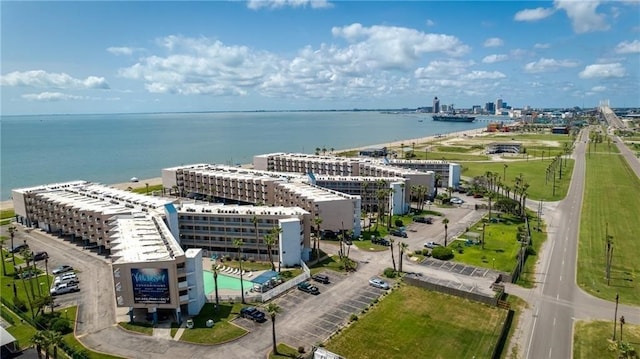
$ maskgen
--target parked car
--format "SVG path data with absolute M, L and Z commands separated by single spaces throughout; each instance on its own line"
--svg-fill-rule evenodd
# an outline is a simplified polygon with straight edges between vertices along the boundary
M 23 249 L 27 249 L 30 247 L 26 244 L 19 244 L 15 246 L 8 252 L 13 253 L 20 253 Z
M 261 311 L 254 307 L 243 307 L 240 311 L 240 315 L 241 317 L 249 319 L 253 321 L 261 323 L 266 321 L 265 313 Z
M 44 252 L 38 252 L 34 254 L 33 260 L 35 261 L 39 261 L 44 260 L 49 258 L 48 253 L 43 251 Z
M 73 267 L 69 265 L 62 265 L 52 270 L 52 274 L 55 275 L 61 274 L 66 272 L 73 271 Z
M 396 236 L 406 238 L 408 237 L 406 232 L 403 231 L 398 229 L 394 229 L 390 231 L 390 234 Z
M 413 221 L 416 222 L 430 224 L 434 223 L 433 222 L 433 218 L 431 217 L 415 216 L 414 218 L 413 216 Z
M 424 247 L 429 248 L 434 248 L 440 246 L 440 244 L 433 241 L 429 241 L 424 244 Z
M 74 292 L 76 292 L 80 290 L 78 284 L 66 283 L 64 283 L 59 285 L 52 288 L 51 287 L 50 293 L 52 296 L 69 293 Z
M 303 282 L 297 285 L 298 289 L 304 292 L 316 295 L 320 294 L 319 289 L 315 286 L 311 284 L 308 282 Z
M 463 204 L 464 202 L 465 201 L 457 197 L 452 197 L 450 200 L 451 203 L 456 204 Z
M 324 239 L 336 239 L 338 238 L 338 234 L 331 230 L 322 230 L 321 233 L 321 238 Z
M 58 276 L 56 276 L 53 283 L 54 287 L 56 285 L 67 283 L 79 283 L 79 279 L 75 273 L 68 273 Z
M 385 246 L 389 246 L 391 245 L 390 241 L 385 238 L 372 238 L 372 240 L 371 240 L 373 244 L 377 244 Z
M 325 284 L 329 284 L 330 282 L 329 278 L 327 275 L 321 274 L 316 274 L 312 276 L 312 279 L 318 282 Z
M 390 289 L 389 288 L 389 284 L 384 281 L 378 278 L 372 278 L 369 280 L 369 284 L 374 287 L 386 290 Z

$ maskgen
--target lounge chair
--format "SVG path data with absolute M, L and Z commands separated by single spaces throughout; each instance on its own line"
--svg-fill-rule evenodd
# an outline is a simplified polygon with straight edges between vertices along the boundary
M 247 276 L 247 277 L 251 277 L 253 275 L 252 271 L 250 271 Z

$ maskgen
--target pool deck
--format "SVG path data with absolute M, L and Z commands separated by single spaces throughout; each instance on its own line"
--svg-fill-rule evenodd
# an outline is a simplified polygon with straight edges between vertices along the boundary
M 225 289 L 221 288 L 218 291 L 219 296 L 224 297 L 238 297 L 241 295 L 240 290 Z M 216 261 L 211 259 L 207 257 L 203 257 L 203 270 L 212 271 L 216 262 Z M 246 281 L 251 281 L 251 279 L 256 277 L 265 272 L 265 270 L 259 271 L 245 272 L 242 279 Z M 222 271 L 221 274 L 232 277 L 240 279 L 240 275 L 230 272 Z M 245 295 L 252 295 L 250 289 L 245 289 Z

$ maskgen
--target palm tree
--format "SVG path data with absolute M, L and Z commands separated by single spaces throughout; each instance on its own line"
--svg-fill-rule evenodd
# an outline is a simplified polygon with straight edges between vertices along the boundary
M 8 232 L 10 233 L 11 245 L 12 262 L 14 267 L 14 273 L 15 271 L 15 265 L 16 267 L 15 258 L 15 252 L 13 251 L 14 245 L 14 239 L 16 228 L 15 226 L 11 225 L 8 228 Z
M 276 303 L 272 302 L 267 305 L 266 310 L 270 316 L 272 323 L 272 333 L 273 349 L 273 353 L 277 355 L 278 354 L 279 354 L 277 350 L 276 333 L 275 325 L 276 319 L 277 314 L 281 312 L 282 311 L 280 307 Z
M 63 338 L 60 332 L 50 330 L 44 331 L 45 343 L 46 343 L 45 350 L 46 358 L 49 359 L 49 349 L 53 346 L 53 359 L 57 359 L 57 349 L 59 345 L 63 342 Z
M 319 155 L 319 154 L 321 150 L 321 149 L 320 147 L 316 147 L 315 150 L 315 155 Z
M 220 308 L 219 307 L 219 302 L 218 283 L 218 271 L 216 267 L 217 266 L 212 265 L 213 276 L 214 280 L 214 284 L 216 300 L 216 309 Z
M 269 261 L 271 266 L 271 270 L 275 272 L 275 266 L 273 262 L 272 253 L 272 249 L 276 241 L 272 231 L 271 231 L 263 236 L 263 241 L 265 244 L 267 248 Z
M 506 183 L 507 180 L 506 175 L 506 170 L 508 167 L 508 165 L 506 164 L 502 165 L 504 166 L 503 169 L 503 179 Z
M 316 234 L 314 242 L 314 250 L 316 253 L 316 260 L 320 259 L 319 258 L 319 246 L 320 230 L 320 226 L 324 220 L 320 217 L 316 217 L 315 219 L 314 217 L 314 223 L 316 226 Z
M 335 149 L 334 147 L 331 147 L 330 150 L 331 154 L 332 152 L 332 155 Z
M 399 242 L 398 244 L 399 250 L 399 272 L 403 272 L 403 255 L 407 248 L 408 248 L 408 244 L 407 244 L 403 242 Z
M 31 339 L 32 342 L 36 347 L 38 358 L 42 358 L 42 346 L 46 347 L 47 346 L 46 339 L 44 333 L 44 331 L 37 331 Z
M 271 231 L 274 237 L 274 241 L 277 242 L 279 242 L 280 238 L 280 234 L 284 233 L 283 232 L 282 228 L 277 226 L 274 226 Z M 279 259 L 278 270 L 279 274 L 281 271 L 282 255 L 283 254 L 279 252 L 278 255 Z
M 448 229 L 448 225 L 449 221 L 447 217 L 443 218 L 442 222 L 444 225 L 445 229 L 444 246 L 447 247 L 447 243 Z
M 255 244 L 257 247 L 259 242 L 258 229 L 258 221 L 259 223 L 257 216 L 254 215 L 251 219 L 251 222 L 254 226 L 255 240 Z
M 325 155 L 326 155 L 327 150 L 326 147 L 323 146 L 322 151 L 324 156 Z
M 2 275 L 5 276 L 7 275 L 6 270 L 4 256 L 4 244 L 6 240 L 7 239 L 3 237 L 1 238 L 0 239 L 0 259 L 2 263 Z
M 392 238 L 390 238 L 390 252 L 391 250 L 392 263 L 394 272 L 396 272 L 396 266 L 395 259 L 393 251 L 393 248 L 395 240 Z
M 244 293 L 243 282 L 243 278 L 242 257 L 242 247 L 244 243 L 242 239 L 241 238 L 237 238 L 233 240 L 233 245 L 238 249 L 239 255 L 239 262 L 240 276 L 241 296 L 241 300 L 244 305 L 245 302 Z
M 33 286 L 33 282 L 31 279 L 31 275 L 28 273 L 32 271 L 31 266 L 30 268 L 31 259 L 33 259 L 33 255 L 31 251 L 28 247 L 26 247 L 20 251 L 21 254 L 26 263 L 26 266 L 22 269 L 27 271 L 27 275 L 29 276 L 29 283 L 31 291 L 32 298 L 35 298 L 34 290 Z

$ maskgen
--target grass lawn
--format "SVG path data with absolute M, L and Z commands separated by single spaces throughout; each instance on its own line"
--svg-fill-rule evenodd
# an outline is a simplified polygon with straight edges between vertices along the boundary
M 9 322 L 13 322 L 14 323 L 5 329 L 14 337 L 18 340 L 19 347 L 23 349 L 31 345 L 31 339 L 36 332 L 35 328 L 25 322 L 21 320 L 21 318 L 11 311 L 6 307 L 2 304 L 2 315 L 4 319 Z M 5 316 L 8 318 L 4 318 Z
M 122 357 L 91 351 L 82 345 L 75 337 L 73 332 L 63 336 L 63 340 L 66 345 L 71 348 L 74 352 L 79 353 L 86 353 L 90 359 L 122 359 Z M 66 312 L 65 315 L 71 320 L 75 320 L 77 311 L 77 305 L 72 307 L 64 308 Z M 59 349 L 59 353 L 61 352 Z
M 462 153 L 454 152 L 437 152 L 429 151 L 427 154 L 423 151 L 416 151 L 416 157 L 413 159 L 430 160 L 436 160 L 459 161 L 485 161 L 489 159 L 489 157 L 485 155 L 478 155 Z
M 640 290 L 638 286 L 640 267 L 640 262 L 637 257 L 640 252 L 637 229 L 639 218 L 638 205 L 640 201 L 640 181 L 621 156 L 613 154 L 592 154 L 587 159 L 586 181 L 581 216 L 577 281 L 579 286 L 591 294 L 607 300 L 614 300 L 616 293 L 619 293 L 621 302 L 636 305 L 640 304 Z M 605 278 L 606 254 L 606 233 L 611 236 L 614 250 L 612 264 L 610 286 Z
M 454 261 L 482 267 L 495 269 L 500 271 L 511 272 L 516 264 L 516 256 L 520 248 L 520 242 L 516 241 L 517 231 L 517 227 L 524 224 L 520 220 L 511 215 L 501 215 L 503 221 L 499 223 L 487 223 L 485 227 L 485 245 L 483 250 L 481 245 L 465 245 L 465 240 L 450 241 L 448 247 L 454 250 Z M 482 223 L 480 222 L 474 226 L 470 227 L 470 231 L 480 234 L 479 240 L 482 238 Z M 458 246 L 463 249 L 463 253 L 459 253 Z
M 180 339 L 182 341 L 204 344 L 218 344 L 226 342 L 239 337 L 247 333 L 247 331 L 228 322 L 235 319 L 244 305 L 241 303 L 229 304 L 231 303 L 221 303 L 217 312 L 214 308 L 214 303 L 206 303 L 200 312 L 198 316 L 194 317 L 194 328 L 185 330 Z M 213 319 L 215 323 L 213 327 L 209 328 L 206 325 L 206 320 Z
M 130 331 L 139 333 L 150 336 L 153 335 L 153 325 L 152 323 L 142 322 L 136 322 L 132 323 L 126 322 L 119 322 L 118 325 L 119 325 L 123 328 Z
M 329 269 L 338 272 L 345 272 L 344 265 L 339 261 L 339 257 L 336 255 L 331 255 L 323 260 L 309 267 L 312 274 L 317 274 L 315 273 L 321 272 L 326 269 Z
M 573 348 L 573 359 L 609 358 L 613 359 L 618 358 L 614 343 L 611 339 L 613 334 L 613 321 L 594 321 L 590 322 L 582 321 L 578 321 L 575 325 L 574 331 Z M 623 341 L 631 344 L 635 348 L 636 353 L 640 352 L 640 325 L 627 324 L 623 326 Z M 620 339 L 620 327 L 618 322 L 616 329 L 616 339 Z
M 297 358 L 300 354 L 296 349 L 285 344 L 281 343 L 277 345 L 278 354 L 277 355 L 272 352 L 270 352 L 269 357 L 271 359 L 292 358 Z
M 140 194 L 150 194 L 155 191 L 162 191 L 164 185 L 160 184 L 158 185 L 150 185 L 147 191 L 146 186 L 132 188 L 132 192 Z
M 536 273 L 537 271 L 536 264 L 542 245 L 547 240 L 546 227 L 543 222 L 541 225 L 541 231 L 539 232 L 534 229 L 537 228 L 537 221 L 530 219 L 530 223 L 532 231 L 531 233 L 532 237 L 532 244 L 536 254 L 531 254 L 527 257 L 523 271 L 517 281 L 517 284 L 526 288 L 534 288 L 536 281 Z M 533 218 L 531 215 L 529 218 Z
M 350 359 L 367 358 L 403 359 L 408 357 L 417 358 L 483 358 L 490 357 L 507 313 L 506 311 L 467 300 L 403 284 L 387 296 L 345 330 L 326 343 L 327 349 Z
M 574 164 L 573 160 L 569 159 L 563 169 L 562 179 L 555 178 L 556 190 L 553 196 L 552 180 L 546 182 L 546 170 L 552 160 L 545 159 L 544 161 L 537 159 L 535 160 L 531 159 L 528 161 L 511 161 L 505 164 L 508 166 L 505 171 L 504 163 L 483 162 L 479 163 L 467 162 L 462 163 L 463 168 L 462 174 L 468 177 L 483 176 L 487 171 L 498 173 L 499 177 L 506 173 L 507 180 L 506 184 L 513 188 L 515 183 L 515 178 L 522 174 L 524 181 L 530 185 L 528 189 L 528 198 L 536 200 L 555 201 L 563 199 L 567 193 Z

